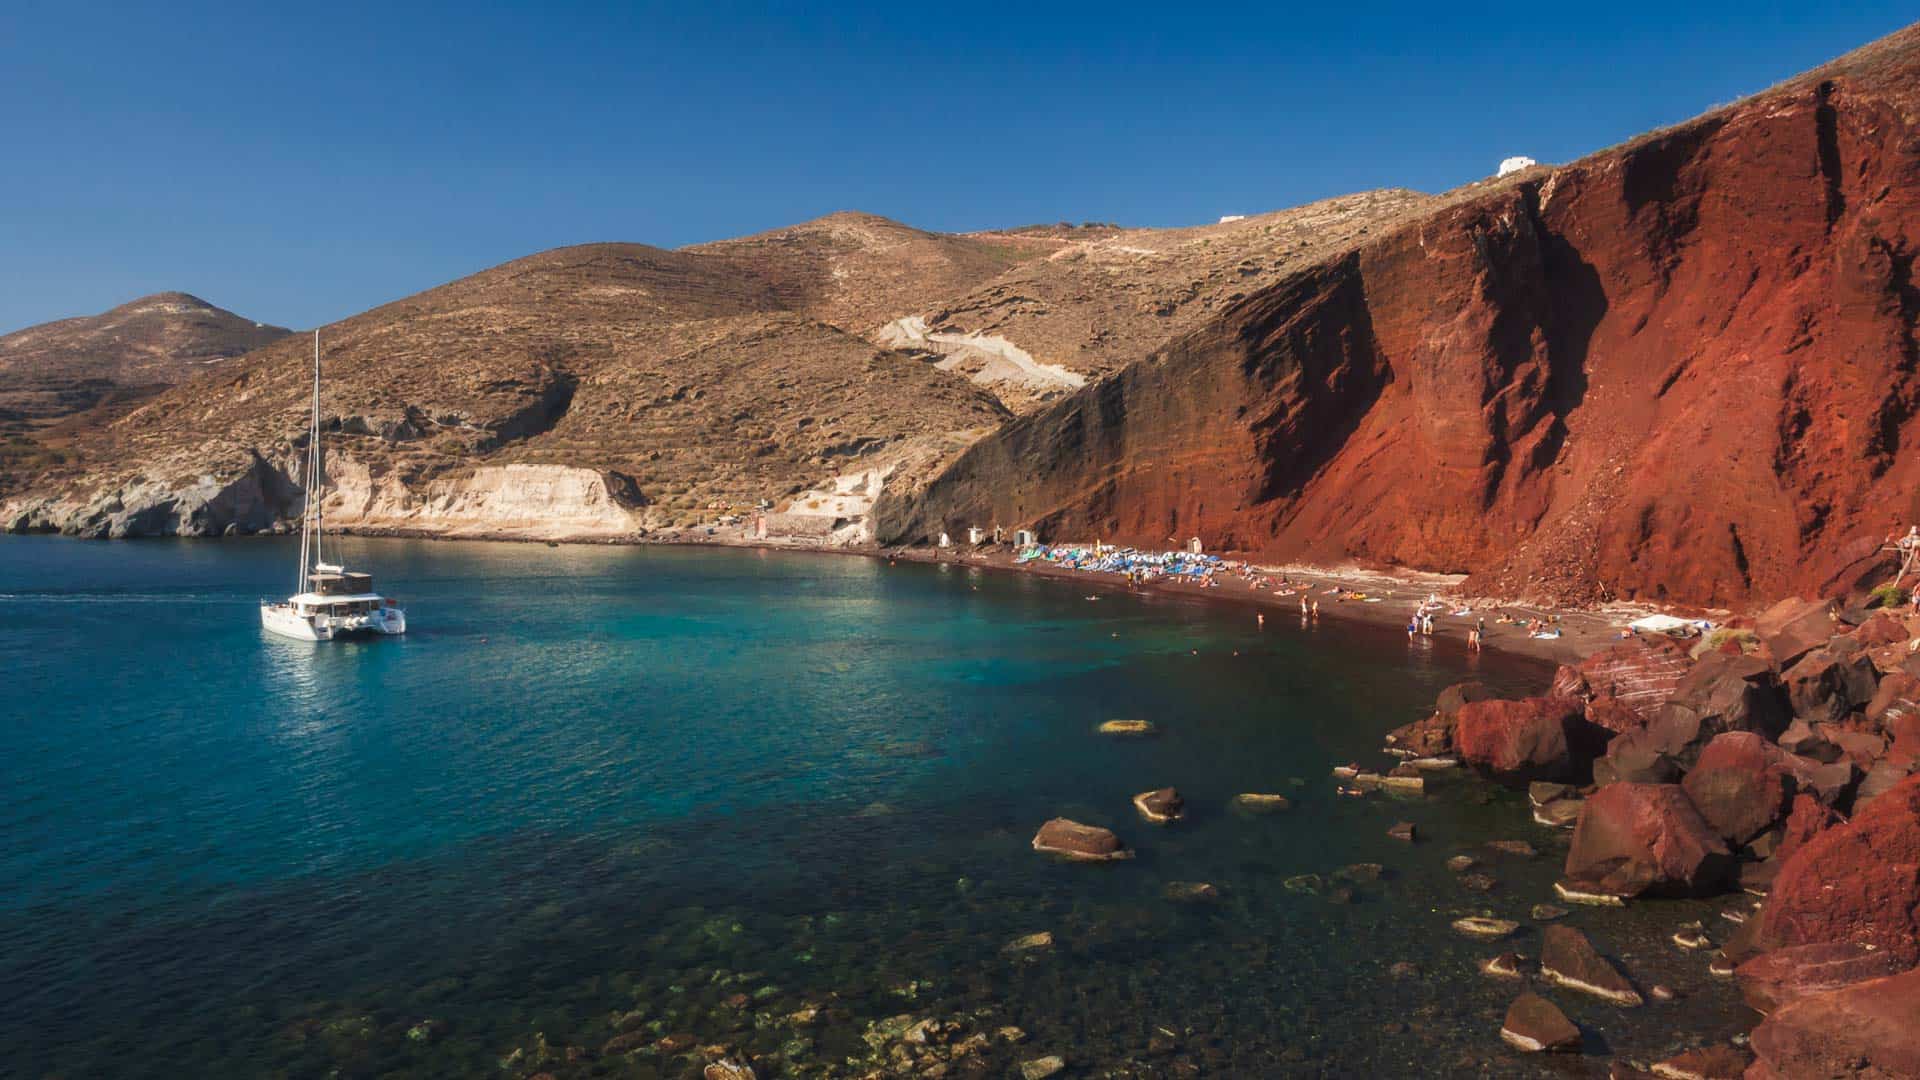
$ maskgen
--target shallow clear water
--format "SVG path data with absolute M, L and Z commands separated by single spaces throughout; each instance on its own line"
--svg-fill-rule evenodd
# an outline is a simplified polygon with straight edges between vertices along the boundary
M 1374 754 L 1383 731 L 1423 712 L 1441 686 L 1472 676 L 1518 691 L 1546 678 L 1537 664 L 1461 653 L 1326 618 L 1313 628 L 1224 606 L 1135 597 L 1110 586 L 849 558 L 739 551 L 345 540 L 342 553 L 409 606 L 406 638 L 311 646 L 261 633 L 253 601 L 287 591 L 294 545 L 276 540 L 120 543 L 0 538 L 0 987 L 0 1073 L 87 1075 L 697 1075 L 701 1059 L 651 1046 L 662 1035 L 739 1047 L 784 1076 L 850 1072 L 872 1023 L 902 1014 L 953 1019 L 963 1032 L 1024 1029 L 963 1062 L 999 1075 L 1020 1059 L 1059 1052 L 1084 1073 L 1203 1075 L 1525 1073 L 1539 1066 L 1502 1050 L 1496 1029 L 1515 988 L 1480 977 L 1472 962 L 1499 949 L 1451 936 L 1451 919 L 1482 911 L 1520 918 L 1547 895 L 1563 839 L 1527 822 L 1523 799 L 1461 778 L 1418 803 L 1336 798 L 1328 768 Z M 1664 934 L 1712 907 L 1672 904 L 1575 916 L 1640 979 L 1673 984 L 1682 1001 L 1627 1013 L 1559 995 L 1602 1049 L 1650 1054 L 1685 1043 L 1681 1030 L 1730 1033 L 1743 1018 Z M 1140 854 L 1124 865 L 1063 865 L 1028 850 L 1034 828 L 1056 814 L 1115 828 Z M 1128 796 L 1170 783 L 1187 796 L 1190 820 L 1159 829 L 1135 818 Z M 1282 791 L 1297 803 L 1288 814 L 1245 818 L 1226 806 L 1239 791 Z M 1463 850 L 1485 858 L 1500 887 L 1470 893 L 1442 863 Z M 1091 729 L 1117 715 L 1156 720 L 1161 738 L 1113 741 Z M 1215 882 L 1218 903 L 1176 903 L 1162 894 L 1168 881 Z M 1543 857 L 1511 860 L 1478 846 L 1508 836 L 1533 840 Z M 1414 820 L 1429 838 L 1409 848 L 1384 836 L 1394 821 Z M 1008 955 L 1007 941 L 1046 929 L 1053 949 Z M 1383 879 L 1341 885 L 1340 867 L 1384 863 Z M 1598 1052 L 1554 1067 L 1579 1074 L 1605 1060 Z

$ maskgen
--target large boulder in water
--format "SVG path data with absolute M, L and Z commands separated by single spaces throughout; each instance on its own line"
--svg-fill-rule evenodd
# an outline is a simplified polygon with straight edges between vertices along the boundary
M 1644 999 L 1621 971 L 1597 949 L 1582 931 L 1567 925 L 1551 925 L 1544 929 L 1540 961 L 1542 977 L 1548 982 L 1594 995 L 1624 1006 L 1640 1006 Z
M 1832 613 L 1832 605 L 1825 601 L 1790 598 L 1779 601 L 1756 618 L 1755 631 L 1774 661 L 1784 669 L 1812 650 L 1826 643 L 1837 628 Z
M 1585 801 L 1565 864 L 1566 876 L 1577 885 L 1601 893 L 1629 896 L 1651 893 L 1674 895 L 1703 895 L 1720 889 L 1734 866 L 1730 851 L 1676 784 L 1615 783 L 1599 789 Z
M 1537 994 L 1527 992 L 1521 994 L 1511 1005 L 1504 1019 L 1500 1034 L 1504 1041 L 1518 1049 L 1529 1052 L 1578 1050 L 1582 1043 L 1582 1033 L 1556 1005 Z
M 1721 734 L 1709 742 L 1681 784 L 1688 797 L 1709 825 L 1732 847 L 1743 845 L 1785 819 L 1796 795 L 1813 787 L 1813 774 L 1824 766 L 1790 754 L 1755 733 L 1742 731 Z
M 1853 820 L 1817 833 L 1783 863 L 1764 907 L 1742 930 L 1749 946 L 1756 951 L 1832 942 L 1864 944 L 1891 953 L 1907 964 L 1920 963 L 1920 776 L 1910 776 L 1854 814 Z
M 1920 1077 L 1920 967 L 1906 972 L 1795 1000 L 1774 1011 L 1752 1034 L 1751 1046 L 1758 1058 L 1749 1078 L 1850 1077 L 1871 1080 Z
M 1462 759 L 1482 770 L 1506 778 L 1524 780 L 1584 780 L 1590 773 L 1592 759 L 1602 753 L 1610 733 L 1591 724 L 1585 717 L 1582 703 L 1574 699 L 1538 697 L 1516 700 L 1489 700 L 1465 704 L 1456 715 L 1455 741 Z
M 1390 750 L 1416 757 L 1436 757 L 1455 753 L 1456 714 L 1468 704 L 1497 698 L 1496 692 L 1477 680 L 1450 685 L 1437 696 L 1434 714 L 1396 729 L 1387 735 L 1385 743 Z

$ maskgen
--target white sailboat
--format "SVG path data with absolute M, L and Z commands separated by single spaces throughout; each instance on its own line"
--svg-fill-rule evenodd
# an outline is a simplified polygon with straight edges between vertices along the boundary
M 343 635 L 361 633 L 397 635 L 406 632 L 405 611 L 374 591 L 371 574 L 350 572 L 341 565 L 323 561 L 322 469 L 320 391 L 321 383 L 320 342 L 317 330 L 314 339 L 313 397 L 306 474 L 306 494 L 296 592 L 284 602 L 261 601 L 262 627 L 271 632 L 300 640 L 327 641 Z

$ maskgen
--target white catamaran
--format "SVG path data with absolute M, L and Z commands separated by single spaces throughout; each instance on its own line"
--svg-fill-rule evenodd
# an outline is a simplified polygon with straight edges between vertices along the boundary
M 371 574 L 351 572 L 323 560 L 322 469 L 320 392 L 321 382 L 319 332 L 315 332 L 312 413 L 306 468 L 306 494 L 296 595 L 281 603 L 261 601 L 262 627 L 273 633 L 308 641 L 325 641 L 351 633 L 403 634 L 407 625 L 403 609 L 373 591 Z

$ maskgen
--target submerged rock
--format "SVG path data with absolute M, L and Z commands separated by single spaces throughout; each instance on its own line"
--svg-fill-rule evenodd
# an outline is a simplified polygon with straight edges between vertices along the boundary
M 1488 939 L 1500 939 L 1511 935 L 1519 929 L 1519 923 L 1510 920 L 1488 917 L 1470 916 L 1455 920 L 1451 925 L 1455 931 L 1473 937 Z
M 1004 951 L 1011 952 L 1025 952 L 1052 948 L 1055 943 L 1054 935 L 1049 931 L 1041 931 L 1016 938 L 1005 947 Z
M 1500 1032 L 1502 1040 L 1518 1049 L 1529 1052 L 1578 1050 L 1582 1043 L 1581 1032 L 1556 1005 L 1539 995 L 1529 992 L 1520 995 L 1509 1008 Z
M 1140 737 L 1156 735 L 1158 731 L 1157 726 L 1148 721 L 1133 719 L 1113 719 L 1101 723 L 1097 729 L 1098 733 L 1106 735 Z
M 1284 795 L 1268 793 L 1241 793 L 1233 797 L 1231 805 L 1236 809 L 1252 813 L 1270 813 L 1286 811 L 1292 808 L 1292 802 Z
M 1075 860 L 1102 861 L 1130 858 L 1132 854 L 1113 832 L 1107 829 L 1087 825 L 1062 818 L 1055 818 L 1042 825 L 1031 842 L 1034 850 Z
M 756 1080 L 756 1073 L 749 1065 L 730 1058 L 723 1058 L 704 1067 L 702 1080 Z
M 1527 972 L 1527 962 L 1525 957 L 1515 952 L 1506 952 L 1479 962 L 1479 968 L 1482 973 L 1490 977 L 1508 979 L 1517 979 L 1524 978 Z
M 1132 804 L 1144 819 L 1151 823 L 1164 824 L 1179 820 L 1184 814 L 1184 800 L 1175 788 L 1167 787 L 1137 794 L 1132 799 Z
M 1409 843 L 1415 842 L 1417 838 L 1417 831 L 1414 824 L 1407 822 L 1399 822 L 1387 829 L 1387 835 L 1391 838 Z
M 1064 1071 L 1067 1067 L 1065 1059 L 1057 1054 L 1025 1061 L 1020 1064 L 1020 1070 L 1023 1080 L 1046 1080 Z
M 1207 882 L 1168 882 L 1163 889 L 1163 894 L 1167 899 L 1178 902 L 1197 903 L 1210 903 L 1220 899 L 1221 893 L 1219 887 Z

